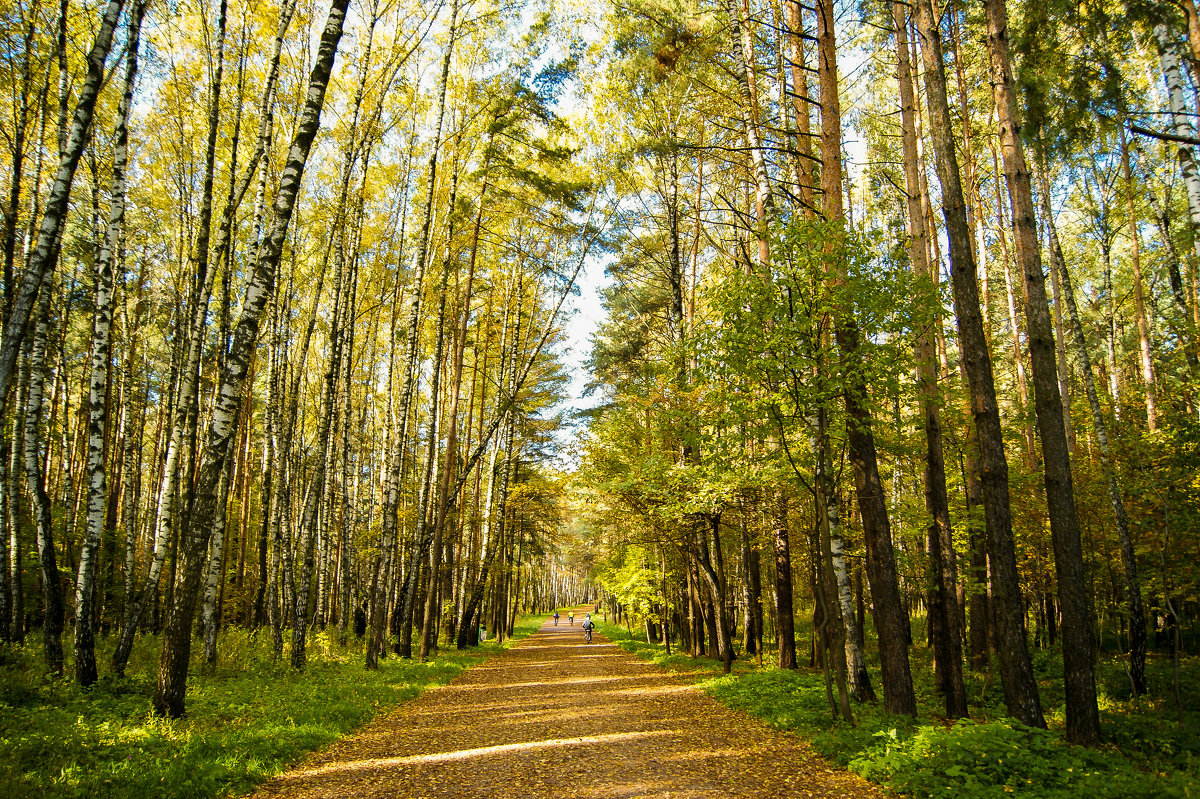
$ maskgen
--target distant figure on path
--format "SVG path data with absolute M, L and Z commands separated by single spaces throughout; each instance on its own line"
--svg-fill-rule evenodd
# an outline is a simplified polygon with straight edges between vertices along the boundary
M 553 618 L 555 626 L 557 626 L 559 621 L 560 616 L 558 612 L 556 610 L 553 615 Z
M 573 611 L 569 611 L 568 615 L 569 623 L 572 627 L 573 625 L 573 621 L 574 615 Z

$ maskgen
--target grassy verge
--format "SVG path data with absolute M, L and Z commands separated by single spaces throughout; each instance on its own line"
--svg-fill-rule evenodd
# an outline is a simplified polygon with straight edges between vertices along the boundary
M 735 661 L 733 674 L 724 675 L 718 662 L 675 654 L 668 657 L 660 646 L 648 645 L 640 631 L 602 622 L 600 631 L 624 648 L 691 681 L 722 703 L 760 717 L 773 727 L 802 735 L 824 758 L 907 795 L 919 797 L 1087 797 L 1093 799 L 1136 797 L 1200 797 L 1200 658 L 1186 659 L 1184 673 L 1185 708 L 1180 718 L 1166 697 L 1170 694 L 1170 663 L 1153 657 L 1147 666 L 1154 695 L 1131 702 L 1123 666 L 1113 659 L 1101 660 L 1098 685 L 1106 744 L 1093 750 L 1069 745 L 1062 740 L 1061 665 L 1051 653 L 1037 652 L 1034 661 L 1051 730 L 1031 730 L 1004 717 L 999 687 L 984 674 L 970 671 L 966 678 L 973 719 L 951 722 L 940 716 L 941 706 L 925 651 L 914 647 L 912 665 L 920 709 L 917 719 L 887 715 L 877 704 L 855 705 L 855 725 L 833 721 L 822 672 L 813 670 L 787 671 L 746 660 Z M 871 677 L 879 692 L 878 670 Z
M 268 635 L 256 637 L 236 628 L 225 633 L 220 643 L 221 661 L 216 673 L 203 676 L 195 663 L 189 680 L 186 719 L 166 720 L 154 717 L 150 710 L 158 646 L 154 637 L 139 641 L 125 679 L 105 678 L 86 690 L 69 680 L 46 677 L 38 646 L 0 650 L 0 797 L 215 797 L 248 791 L 265 778 L 281 771 L 304 754 L 329 743 L 430 686 L 444 684 L 466 668 L 535 630 L 542 619 L 522 619 L 503 646 L 492 642 L 463 654 L 451 650 L 423 664 L 391 657 L 381 661 L 378 671 L 364 668 L 361 641 L 342 649 L 324 633 L 313 637 L 309 666 L 302 674 L 271 660 Z M 107 662 L 108 652 L 97 652 L 100 663 Z

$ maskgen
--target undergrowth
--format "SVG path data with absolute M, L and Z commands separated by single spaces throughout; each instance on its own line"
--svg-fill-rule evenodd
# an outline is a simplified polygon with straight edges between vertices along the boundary
M 719 661 L 676 653 L 668 656 L 660 645 L 646 643 L 643 632 L 608 623 L 600 630 L 622 647 L 689 680 L 722 703 L 763 719 L 769 726 L 798 733 L 824 758 L 903 794 L 918 797 L 961 797 L 968 799 L 1010 796 L 1102 799 L 1200 796 L 1200 658 L 1184 660 L 1182 714 L 1170 702 L 1170 662 L 1152 657 L 1147 666 L 1153 695 L 1132 701 L 1123 665 L 1115 659 L 1100 660 L 1097 683 L 1105 742 L 1095 749 L 1067 745 L 1063 739 L 1061 661 L 1053 652 L 1037 651 L 1033 658 L 1050 730 L 1031 729 L 1005 717 L 1000 686 L 984 672 L 968 671 L 965 676 L 972 719 L 946 720 L 925 651 L 915 646 L 911 660 L 920 713 L 916 719 L 889 715 L 877 704 L 854 704 L 855 724 L 833 720 L 822 671 L 809 669 L 782 670 L 771 665 L 770 652 L 762 668 L 751 658 L 736 659 L 732 674 L 724 675 Z M 871 671 L 874 688 L 880 692 L 878 668 Z
M 139 640 L 124 679 L 105 676 L 86 690 L 69 679 L 46 675 L 39 646 L 6 647 L 0 657 L 0 797 L 214 797 L 245 792 L 267 777 L 278 773 L 306 753 L 327 744 L 428 687 L 445 683 L 469 666 L 536 629 L 540 619 L 523 619 L 503 646 L 491 641 L 465 654 L 450 650 L 424 663 L 392 657 L 381 659 L 377 670 L 365 669 L 361 641 L 342 648 L 329 633 L 316 634 L 311 641 L 308 667 L 301 673 L 290 668 L 286 656 L 276 663 L 271 657 L 269 636 L 232 628 L 221 635 L 219 668 L 207 676 L 194 661 L 189 679 L 186 718 L 172 721 L 154 716 L 150 708 L 159 644 L 153 636 Z M 97 662 L 107 663 L 109 642 L 100 643 Z

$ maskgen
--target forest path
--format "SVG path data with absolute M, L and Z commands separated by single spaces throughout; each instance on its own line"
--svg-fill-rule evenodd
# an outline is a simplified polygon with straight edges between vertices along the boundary
M 524 641 L 468 670 L 446 686 L 431 689 L 262 785 L 255 798 L 400 797 L 571 797 L 605 799 L 620 797 L 883 797 L 884 793 L 855 775 L 830 766 L 794 736 L 769 729 L 761 721 L 725 707 L 652 664 L 644 663 L 599 635 L 587 646 L 578 622 L 568 627 L 565 613 L 557 627 L 550 620 Z

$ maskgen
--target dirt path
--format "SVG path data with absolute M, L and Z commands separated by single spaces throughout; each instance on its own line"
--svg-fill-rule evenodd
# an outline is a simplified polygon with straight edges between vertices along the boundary
M 757 720 L 723 706 L 652 665 L 644 663 L 598 635 L 586 646 L 578 621 L 569 627 L 564 616 L 557 628 L 550 622 L 516 646 L 463 673 L 447 686 L 428 691 L 265 784 L 255 796 L 265 797 L 520 797 L 584 797 L 603 799 L 618 797 L 880 797 L 884 795 L 854 774 L 833 769 L 793 736 L 773 731 Z

